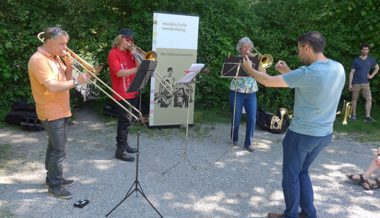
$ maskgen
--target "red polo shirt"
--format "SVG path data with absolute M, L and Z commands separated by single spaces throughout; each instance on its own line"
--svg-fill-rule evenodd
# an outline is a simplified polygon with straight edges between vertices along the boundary
M 135 77 L 135 73 L 129 76 L 123 77 L 117 77 L 116 73 L 122 69 L 130 69 L 136 67 L 136 63 L 133 56 L 129 50 L 123 51 L 118 48 L 112 48 L 109 53 L 108 57 L 108 61 L 110 72 L 111 79 L 112 83 L 112 89 L 125 99 L 131 99 L 135 98 L 138 94 L 138 92 L 131 92 L 127 93 L 128 88 L 131 86 L 132 82 Z M 114 94 L 114 98 L 119 101 L 121 100 L 120 97 Z

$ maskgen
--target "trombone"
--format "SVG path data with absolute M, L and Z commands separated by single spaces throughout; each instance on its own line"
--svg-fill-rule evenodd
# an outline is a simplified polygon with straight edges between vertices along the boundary
M 71 50 L 69 48 L 65 48 L 68 53 L 67 57 L 68 55 L 73 61 L 73 62 L 78 64 L 79 65 L 88 73 L 94 78 L 95 78 L 95 81 L 91 80 L 90 81 L 91 83 L 105 94 L 112 100 L 116 103 L 129 114 L 135 119 L 140 121 L 143 122 L 143 117 L 141 112 L 121 96 L 97 76 L 102 69 L 103 66 L 101 65 L 94 67 L 76 54 Z M 132 111 L 129 110 L 114 98 L 105 90 L 99 85 L 95 83 L 98 81 L 102 84 L 110 91 L 121 99 L 131 108 L 132 108 Z M 44 43 L 44 37 L 42 36 L 45 32 L 40 32 L 37 36 L 40 41 Z M 81 72 L 78 68 L 73 65 L 72 67 L 76 70 L 76 71 Z M 137 113 L 139 117 L 136 116 L 133 112 L 134 111 Z
M 266 54 L 262 55 L 255 47 L 253 48 L 259 55 L 259 67 L 262 68 L 269 68 L 273 63 L 273 58 L 270 54 Z
M 131 42 L 130 46 L 133 51 L 133 48 L 136 52 L 134 56 L 135 56 L 140 63 L 144 60 L 156 61 L 157 59 L 157 53 L 154 51 L 150 51 L 146 52 L 139 47 L 132 43 Z M 167 81 L 155 70 L 153 74 L 153 77 L 168 91 L 170 95 L 173 94 L 173 88 L 171 84 Z

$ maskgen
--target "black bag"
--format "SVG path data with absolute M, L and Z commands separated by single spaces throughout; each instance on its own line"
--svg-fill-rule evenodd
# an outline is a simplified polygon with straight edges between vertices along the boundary
M 286 109 L 281 108 L 274 114 L 266 112 L 262 109 L 258 108 L 256 115 L 256 122 L 259 127 L 264 130 L 277 134 L 282 133 L 286 131 L 290 124 L 290 119 Z
M 11 111 L 5 116 L 5 122 L 12 124 L 21 125 L 25 130 L 38 131 L 44 130 L 37 116 L 34 104 L 28 104 L 26 100 L 22 98 L 22 100 L 17 101 L 12 107 Z

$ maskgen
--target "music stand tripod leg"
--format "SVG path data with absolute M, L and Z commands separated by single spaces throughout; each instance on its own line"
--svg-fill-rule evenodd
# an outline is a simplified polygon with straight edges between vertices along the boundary
M 189 130 L 189 122 L 190 106 L 188 101 L 187 104 L 187 113 L 186 126 L 186 130 L 184 146 L 183 156 L 179 161 L 172 165 L 172 166 L 162 173 L 162 175 L 166 174 L 168 172 L 172 169 L 179 165 L 182 161 L 186 161 L 185 162 L 190 164 L 193 169 L 196 170 L 196 168 L 188 156 L 187 153 L 188 134 Z M 185 84 L 188 86 L 187 92 L 187 96 L 190 97 L 190 89 L 189 87 L 193 82 Z M 186 100 L 189 101 L 189 99 Z
M 138 131 L 137 140 L 137 145 L 136 164 L 136 169 L 135 180 L 132 185 L 128 191 L 126 195 L 114 208 L 106 214 L 106 218 L 107 217 L 119 206 L 129 197 L 131 196 L 133 192 L 139 192 L 145 199 L 150 205 L 157 213 L 161 218 L 163 217 L 159 212 L 149 200 L 143 191 L 140 183 L 138 180 L 138 170 L 139 156 L 140 150 L 139 145 L 140 131 Z M 133 188 L 134 186 L 134 190 Z

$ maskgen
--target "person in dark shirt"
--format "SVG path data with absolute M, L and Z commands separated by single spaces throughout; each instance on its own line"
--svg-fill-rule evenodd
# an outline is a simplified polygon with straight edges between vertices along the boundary
M 349 91 L 352 92 L 352 113 L 351 120 L 354 121 L 356 120 L 356 115 L 357 101 L 361 92 L 366 101 L 365 106 L 365 117 L 364 122 L 372 122 L 373 118 L 370 115 L 372 103 L 372 99 L 369 81 L 377 74 L 379 70 L 379 66 L 376 61 L 373 57 L 368 55 L 369 51 L 369 45 L 364 42 L 361 46 L 361 52 L 360 56 L 356 57 L 352 63 L 349 78 Z

